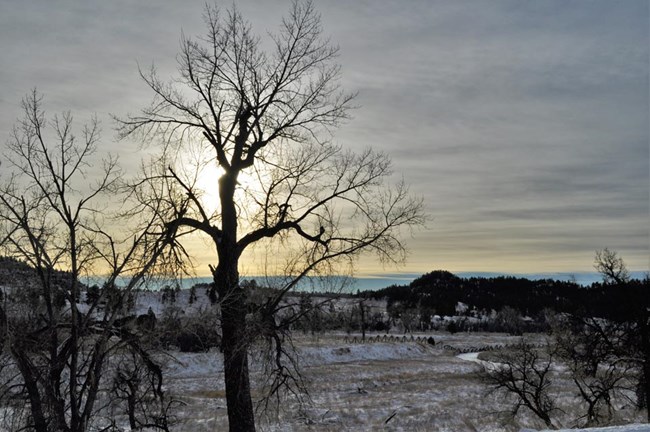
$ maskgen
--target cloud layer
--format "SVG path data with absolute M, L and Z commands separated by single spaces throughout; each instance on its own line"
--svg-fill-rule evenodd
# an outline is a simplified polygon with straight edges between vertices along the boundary
M 335 137 L 339 143 L 359 149 L 370 145 L 390 153 L 397 177 L 403 176 L 426 201 L 433 221 L 410 242 L 414 254 L 404 270 L 416 272 L 439 268 L 463 271 L 529 272 L 590 270 L 595 249 L 606 247 L 619 250 L 632 269 L 649 268 L 649 212 L 648 1 L 467 1 L 330 0 L 317 3 L 327 33 L 340 45 L 345 87 L 358 91 L 360 108 Z M 50 110 L 70 109 L 80 118 L 96 112 L 104 121 L 106 146 L 134 161 L 134 143 L 113 143 L 108 113 L 125 114 L 144 106 L 151 97 L 137 75 L 137 63 L 146 68 L 154 61 L 164 75 L 173 73 L 181 28 L 188 36 L 202 33 L 202 1 L 25 2 L 5 7 L 0 22 L 1 65 L 0 134 L 6 137 L 19 111 L 19 100 L 34 85 L 45 93 Z M 259 5 L 252 0 L 235 2 L 261 34 L 276 27 L 289 2 L 276 0 Z M 368 272 L 380 270 L 365 259 L 360 270 Z

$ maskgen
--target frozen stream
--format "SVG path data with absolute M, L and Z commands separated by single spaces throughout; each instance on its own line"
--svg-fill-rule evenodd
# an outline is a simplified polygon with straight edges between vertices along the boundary
M 482 361 L 478 359 L 479 353 L 480 352 L 471 352 L 469 353 L 465 353 L 457 355 L 456 357 L 461 359 L 463 360 L 475 362 L 480 363 L 482 363 Z
M 498 367 L 498 363 L 494 363 L 478 359 L 480 352 L 471 352 L 469 353 L 465 353 L 457 355 L 456 357 L 463 360 L 473 362 L 478 364 L 482 366 L 487 369 L 493 369 Z

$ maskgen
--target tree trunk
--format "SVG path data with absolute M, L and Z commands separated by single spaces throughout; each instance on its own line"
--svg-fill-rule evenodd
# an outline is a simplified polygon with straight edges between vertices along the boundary
M 219 257 L 219 262 L 213 276 L 220 303 L 222 328 L 222 345 L 224 357 L 224 374 L 229 425 L 230 432 L 255 432 L 254 411 L 251 396 L 248 363 L 248 353 L 249 339 L 246 326 L 246 315 L 247 309 L 245 292 L 240 288 L 238 268 L 239 253 L 237 243 L 237 212 L 234 202 L 234 194 L 237 181 L 237 171 L 223 174 L 219 181 L 223 235 L 216 241 Z
M 30 404 L 30 411 L 33 423 L 33 427 L 36 432 L 48 432 L 48 423 L 45 417 L 41 398 L 35 376 L 32 372 L 30 364 L 28 360 L 22 351 L 12 347 L 11 351 L 24 380 L 27 393 Z
M 360 308 L 361 321 L 362 341 L 363 342 L 365 342 L 366 336 L 366 329 L 365 310 L 365 306 L 363 301 L 362 300 L 359 304 Z
M 642 314 L 640 321 L 639 319 L 641 338 L 641 348 L 643 356 L 642 373 L 643 396 L 645 399 L 645 408 L 647 412 L 647 420 L 650 424 L 650 326 L 647 308 Z
M 216 286 L 220 297 L 222 329 L 222 347 L 224 355 L 224 373 L 229 424 L 229 431 L 234 432 L 248 432 L 255 431 L 254 411 L 251 397 L 248 364 L 248 338 L 246 330 L 246 305 L 244 292 L 240 288 L 238 282 L 238 274 L 236 264 L 231 263 L 230 268 L 224 269 L 224 265 L 220 262 L 214 277 Z
M 552 423 L 549 415 L 545 412 L 537 412 L 538 416 L 543 420 L 547 428 L 548 427 L 550 429 L 555 429 L 555 428 Z

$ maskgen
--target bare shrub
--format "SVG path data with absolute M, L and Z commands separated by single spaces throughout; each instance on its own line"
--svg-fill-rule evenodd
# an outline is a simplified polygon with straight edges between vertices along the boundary
M 524 340 L 513 348 L 496 353 L 496 363 L 491 367 L 485 367 L 482 375 L 483 379 L 492 390 L 500 392 L 514 400 L 511 414 L 513 419 L 523 406 L 544 422 L 547 427 L 554 427 L 550 417 L 557 408 L 549 394 L 549 388 L 551 384 L 550 373 L 555 354 L 553 349 L 540 350 Z
M 151 334 L 149 342 L 152 346 L 165 349 L 177 348 L 182 352 L 206 352 L 213 348 L 221 348 L 221 338 L 219 328 L 219 315 L 216 309 L 201 310 L 190 316 L 185 316 L 183 309 L 179 306 L 173 305 L 167 305 L 156 325 L 157 331 Z
M 131 430 L 141 430 L 146 428 L 168 432 L 170 425 L 175 422 L 169 411 L 173 406 L 180 403 L 168 397 L 162 387 L 162 372 L 159 366 L 148 356 L 144 357 L 133 350 L 116 356 L 116 363 L 112 379 L 111 393 L 111 409 L 126 413 Z
M 558 359 L 567 365 L 579 396 L 585 404 L 585 426 L 590 426 L 610 423 L 613 417 L 615 399 L 630 397 L 633 393 L 638 368 L 636 360 L 627 355 L 629 340 L 629 323 L 617 323 L 603 319 L 572 316 L 558 321 L 552 327 L 557 346 Z

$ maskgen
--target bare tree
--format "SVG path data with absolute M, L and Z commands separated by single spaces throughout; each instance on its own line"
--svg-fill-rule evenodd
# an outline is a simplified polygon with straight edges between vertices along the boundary
M 510 306 L 506 305 L 499 311 L 496 317 L 496 320 L 501 329 L 511 335 L 516 335 L 521 336 L 524 331 L 524 322 L 520 312 L 516 309 Z
M 521 407 L 525 407 L 545 423 L 547 427 L 554 428 L 550 415 L 557 409 L 548 392 L 551 383 L 550 378 L 551 367 L 554 359 L 554 350 L 550 349 L 543 352 L 533 346 L 526 341 L 522 341 L 518 346 L 498 354 L 493 367 L 484 367 L 483 379 L 495 391 L 503 391 L 506 395 L 514 398 L 514 403 L 511 414 L 514 418 Z
M 552 330 L 557 346 L 558 358 L 567 365 L 578 393 L 586 405 L 586 427 L 611 420 L 614 410 L 613 405 L 615 398 L 631 393 L 634 371 L 637 365 L 635 360 L 628 354 L 630 341 L 629 336 L 629 323 L 619 323 L 592 317 L 574 317 L 562 319 L 554 323 Z
M 646 280 L 642 295 L 645 297 L 645 309 L 636 315 L 636 325 L 637 331 L 636 344 L 632 347 L 634 352 L 637 363 L 640 367 L 640 373 L 638 379 L 636 392 L 637 396 L 637 408 L 646 410 L 647 421 L 650 422 L 650 305 L 648 305 L 648 288 L 650 286 Z
M 604 421 L 606 423 L 611 420 L 614 413 L 613 402 L 617 394 L 623 391 L 629 390 L 628 378 L 631 374 L 631 365 L 627 362 L 614 361 L 609 363 L 604 363 L 602 368 L 599 368 L 594 375 L 586 374 L 579 363 L 570 363 L 573 381 L 577 388 L 579 394 L 587 406 L 585 415 L 586 421 L 585 428 L 599 424 Z
M 619 256 L 617 252 L 606 249 L 596 251 L 595 260 L 595 268 L 602 276 L 605 284 L 617 284 L 617 289 L 625 290 L 629 307 L 626 308 L 625 317 L 615 317 L 626 325 L 628 329 L 626 333 L 629 342 L 625 346 L 629 349 L 624 353 L 625 357 L 635 359 L 641 370 L 637 391 L 639 408 L 646 407 L 648 421 L 650 421 L 650 410 L 648 406 L 650 398 L 650 282 L 647 277 L 642 281 L 632 280 L 623 258 Z
M 255 429 L 248 370 L 248 350 L 252 335 L 247 330 L 247 294 L 238 281 L 241 255 L 253 248 L 268 250 L 267 263 L 282 257 L 282 268 L 275 267 L 271 273 L 288 275 L 256 316 L 273 317 L 286 293 L 305 275 L 335 273 L 345 274 L 361 251 L 372 250 L 387 262 L 399 262 L 406 256 L 399 229 L 423 222 L 421 201 L 412 199 L 403 183 L 391 188 L 386 183 L 392 171 L 387 156 L 368 149 L 357 155 L 330 143 L 331 132 L 348 114 L 354 95 L 342 92 L 339 85 L 340 67 L 335 62 L 338 49 L 322 36 L 321 19 L 310 2 L 295 2 L 277 33 L 271 35 L 271 48 L 267 50 L 235 7 L 224 14 L 209 6 L 204 14 L 208 32 L 200 41 L 183 38 L 179 61 L 180 77 L 168 83 L 158 77 L 155 70 L 140 73 L 155 95 L 153 103 L 137 115 L 120 120 L 120 133 L 123 138 L 135 134 L 163 143 L 162 169 L 152 172 L 151 181 L 163 182 L 168 186 L 167 206 L 162 213 L 171 237 L 197 230 L 213 242 L 219 262 L 211 269 L 214 281 L 213 299 L 221 304 L 225 379 L 230 430 L 250 431 Z M 218 192 L 217 202 L 211 203 L 197 185 L 198 174 L 173 158 L 199 149 L 194 153 L 211 155 L 196 166 L 217 165 L 221 172 L 208 192 Z
M 15 375 L 2 375 L 3 381 L 11 383 L 11 397 L 25 400 L 30 410 L 24 426 L 37 431 L 86 431 L 102 405 L 97 400 L 107 384 L 104 375 L 110 354 L 119 349 L 132 349 L 140 355 L 145 353 L 139 348 L 136 336 L 115 326 L 122 301 L 106 302 L 109 289 L 105 289 L 87 304 L 83 304 L 81 278 L 100 270 L 110 274 L 104 287 L 113 287 L 118 276 L 131 275 L 131 283 L 123 290 L 112 294 L 124 297 L 156 264 L 170 241 L 157 230 L 154 213 L 141 213 L 140 224 L 134 223 L 141 230 L 124 242 L 105 231 L 107 211 L 98 203 L 105 202 L 116 190 L 119 174 L 115 158 L 104 161 L 102 170 L 90 166 L 99 138 L 99 130 L 96 121 L 85 127 L 79 137 L 75 135 L 72 117 L 68 112 L 47 121 L 40 97 L 35 90 L 23 100 L 24 117 L 14 128 L 5 157 L 8 177 L 0 187 L 0 235 L 4 240 L 0 246 L 4 253 L 27 264 L 31 274 L 22 285 L 6 291 L 0 309 L 1 324 L 0 331 Z M 25 291 L 29 293 L 29 304 L 23 301 Z
M 597 271 L 602 275 L 604 283 L 609 284 L 623 284 L 629 282 L 630 278 L 629 272 L 623 260 L 616 251 L 611 251 L 607 248 L 596 251 L 594 266 Z
M 167 397 L 162 388 L 161 376 L 158 369 L 152 366 L 152 360 L 146 356 L 144 361 L 140 354 L 132 350 L 122 355 L 116 355 L 117 366 L 113 372 L 111 392 L 111 405 L 127 413 L 130 430 L 156 429 L 168 432 L 171 421 L 170 409 L 177 402 Z

